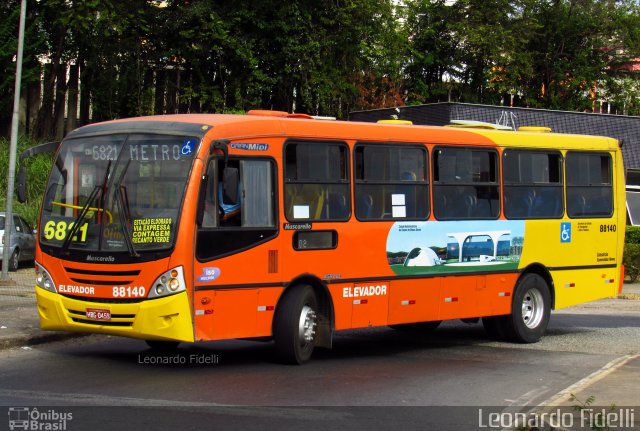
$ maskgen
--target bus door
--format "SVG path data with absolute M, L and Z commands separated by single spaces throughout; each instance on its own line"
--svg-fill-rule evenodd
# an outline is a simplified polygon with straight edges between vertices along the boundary
M 260 246 L 277 236 L 275 164 L 272 159 L 264 157 L 227 157 L 215 156 L 209 160 L 201 182 L 195 250 L 196 258 L 194 270 L 196 339 L 209 339 L 253 337 L 270 335 L 273 309 L 281 289 L 271 289 L 269 281 L 277 279 L 278 265 L 278 254 L 268 246 Z

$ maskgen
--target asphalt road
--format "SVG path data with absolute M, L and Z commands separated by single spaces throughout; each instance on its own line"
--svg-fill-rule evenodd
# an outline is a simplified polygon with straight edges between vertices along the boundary
M 148 349 L 143 341 L 101 336 L 92 336 L 29 348 L 0 351 L 0 406 L 40 406 L 40 412 L 52 411 L 53 416 L 67 411 L 75 414 L 65 429 L 157 429 L 264 429 L 264 424 L 281 429 L 478 429 L 478 409 L 501 411 L 536 406 L 621 356 L 637 353 L 640 336 L 640 312 L 637 301 L 609 301 L 618 308 L 610 308 L 606 300 L 553 314 L 547 336 L 535 345 L 520 345 L 488 341 L 480 324 L 468 325 L 461 322 L 446 322 L 431 336 L 418 336 L 383 328 L 339 332 L 333 350 L 319 350 L 306 366 L 285 366 L 275 363 L 270 343 L 242 341 L 212 342 L 181 346 L 176 353 L 159 354 Z M 610 405 L 617 400 L 597 400 Z

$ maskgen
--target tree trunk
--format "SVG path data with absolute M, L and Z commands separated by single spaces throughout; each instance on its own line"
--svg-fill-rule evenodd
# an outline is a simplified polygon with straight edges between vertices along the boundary
M 184 98 L 179 97 L 181 92 L 183 94 L 182 88 L 179 88 L 178 91 L 179 91 L 177 104 L 178 104 L 178 113 L 187 113 L 191 112 L 192 95 L 188 100 Z M 181 87 L 186 87 L 193 89 L 192 75 L 192 71 L 191 67 L 186 67 L 185 72 L 179 74 L 181 78 L 180 83 Z M 193 94 L 193 92 L 190 93 Z
M 173 114 L 177 113 L 177 96 L 179 84 L 179 76 L 179 71 L 176 67 L 168 73 L 166 96 L 166 101 L 165 114 Z
M 144 80 L 142 86 L 142 95 L 141 106 L 139 110 L 139 115 L 149 115 L 153 113 L 153 108 L 154 104 L 153 95 L 154 73 L 152 68 L 147 67 L 144 74 Z
M 68 95 L 67 114 L 67 119 L 65 129 L 65 135 L 73 130 L 77 127 L 77 117 L 78 103 L 79 87 L 78 89 L 79 81 L 79 67 L 77 63 L 69 67 Z
M 165 113 L 166 79 L 166 74 L 164 69 L 158 69 L 156 72 L 155 91 L 154 114 L 159 115 Z
M 38 116 L 36 122 L 36 126 L 35 135 L 36 139 L 49 138 L 53 136 L 52 130 L 53 116 L 54 90 L 55 86 L 55 75 L 53 72 L 53 63 L 46 63 L 44 66 L 44 78 L 43 87 L 42 104 L 38 112 Z
M 41 81 L 28 83 L 26 88 L 27 96 L 27 120 L 25 133 L 30 136 L 34 135 L 38 113 L 40 107 L 41 101 Z
M 91 91 L 91 86 L 92 82 L 89 68 L 85 65 L 83 60 L 80 57 L 77 63 L 81 65 L 80 70 L 81 81 L 80 88 L 80 106 L 79 125 L 82 126 L 90 123 Z
M 65 132 L 65 126 L 64 128 L 65 120 L 66 96 L 67 85 L 66 84 L 67 66 L 65 63 L 61 63 L 58 67 L 56 79 L 55 109 L 54 112 L 54 124 L 55 138 L 59 141 L 63 139 Z

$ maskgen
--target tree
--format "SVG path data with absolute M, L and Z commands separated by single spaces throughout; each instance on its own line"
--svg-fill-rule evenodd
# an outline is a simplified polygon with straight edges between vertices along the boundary
M 630 10 L 618 7 L 619 2 L 611 1 L 579 0 L 555 0 L 551 2 L 539 0 L 531 5 L 540 25 L 529 41 L 527 48 L 534 60 L 534 73 L 527 84 L 528 88 L 540 88 L 539 97 L 528 99 L 531 105 L 555 109 L 576 110 L 591 109 L 598 83 L 604 79 L 613 60 L 612 53 L 624 47 L 627 37 L 622 35 L 620 30 L 629 24 L 620 25 L 629 18 Z
M 420 0 L 409 4 L 406 25 L 409 41 L 406 70 L 408 82 L 409 100 L 413 103 L 419 103 L 448 100 L 450 89 L 448 83 L 462 66 L 459 57 L 460 45 L 462 41 L 455 33 L 454 28 L 459 19 L 457 15 L 458 10 L 450 5 L 444 0 Z
M 16 70 L 15 65 L 15 58 L 17 51 L 18 25 L 20 10 L 20 0 L 7 0 L 0 5 L 0 136 L 8 136 L 12 113 Z M 28 89 L 21 92 L 22 97 L 27 100 L 27 109 L 33 109 L 33 95 L 39 96 L 41 66 L 37 59 L 44 45 L 44 39 L 42 34 L 39 30 L 39 19 L 35 11 L 35 1 L 28 1 L 26 22 L 32 24 L 25 27 L 24 55 L 22 73 L 22 85 Z M 30 125 L 28 120 L 25 128 L 29 131 Z

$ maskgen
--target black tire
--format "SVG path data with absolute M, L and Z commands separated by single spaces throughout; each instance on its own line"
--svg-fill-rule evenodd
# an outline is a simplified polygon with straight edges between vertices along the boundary
M 485 330 L 489 338 L 500 341 L 504 340 L 506 338 L 505 329 L 506 322 L 504 321 L 510 316 L 489 316 L 482 318 L 482 323 Z
M 9 271 L 17 271 L 19 267 L 20 250 L 16 248 L 10 257 L 9 261 L 9 265 L 8 267 Z
M 428 334 L 436 330 L 443 321 L 430 321 L 428 322 L 422 322 L 403 324 L 390 325 L 390 328 L 400 331 L 416 333 Z
M 313 288 L 308 285 L 299 285 L 291 288 L 286 292 L 278 304 L 274 318 L 273 333 L 275 344 L 275 350 L 278 360 L 284 363 L 301 365 L 307 362 L 311 357 L 315 346 L 318 321 L 318 312 L 317 299 Z
M 160 352 L 168 352 L 176 350 L 180 342 L 175 341 L 155 340 L 145 340 L 148 346 L 153 350 Z
M 533 343 L 538 342 L 545 332 L 549 322 L 550 317 L 551 301 L 550 290 L 545 280 L 537 274 L 530 273 L 523 276 L 518 282 L 516 286 L 512 304 L 512 314 L 508 316 L 504 316 L 504 328 L 506 337 L 510 340 L 521 343 Z

